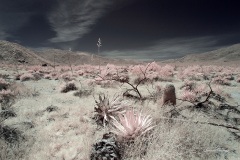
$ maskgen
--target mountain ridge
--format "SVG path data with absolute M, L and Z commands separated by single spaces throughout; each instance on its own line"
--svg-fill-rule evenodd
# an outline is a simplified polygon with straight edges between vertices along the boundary
M 66 50 L 54 49 L 49 49 L 42 51 L 34 51 L 21 45 L 16 43 L 10 42 L 4 40 L 0 40 L 0 63 L 11 64 L 15 63 L 19 64 L 40 65 L 46 64 L 49 65 L 67 65 L 70 63 L 73 65 L 94 64 L 92 65 L 102 65 L 110 63 L 113 64 L 135 64 L 142 63 L 134 60 L 115 59 L 101 56 L 99 56 L 94 54 L 83 52 L 79 52 L 81 51 L 74 52 Z
M 100 56 L 86 52 L 82 52 L 78 51 L 74 52 L 66 50 L 54 49 L 49 49 L 42 51 L 34 51 L 16 43 L 9 42 L 4 40 L 0 40 L 0 63 L 6 63 L 11 64 L 16 63 L 20 64 L 22 63 L 32 65 L 40 65 L 44 64 L 53 65 L 67 65 L 70 63 L 74 65 L 92 64 L 93 65 L 102 65 L 110 63 L 113 64 L 134 64 L 145 63 L 140 61 L 134 60 L 116 59 Z M 225 62 L 236 63 L 236 64 L 240 63 L 240 43 L 237 44 L 211 51 L 198 54 L 190 54 L 183 57 L 182 58 L 165 60 L 164 61 L 156 60 L 157 62 L 162 63 L 221 63 Z

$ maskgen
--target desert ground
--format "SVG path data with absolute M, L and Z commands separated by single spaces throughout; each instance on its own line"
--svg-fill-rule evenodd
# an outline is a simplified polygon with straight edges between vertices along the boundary
M 103 159 L 130 160 L 187 160 L 191 159 L 228 160 L 238 160 L 240 156 L 240 66 L 202 65 L 191 64 L 183 65 L 150 62 L 143 65 L 115 65 L 111 64 L 101 65 L 69 65 L 51 66 L 29 65 L 0 65 L 0 99 L 1 103 L 0 114 L 0 160 L 6 160 L 99 160 Z

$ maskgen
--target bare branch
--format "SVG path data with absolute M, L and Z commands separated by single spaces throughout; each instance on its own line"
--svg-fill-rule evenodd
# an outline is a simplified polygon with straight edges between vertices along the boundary
M 210 122 L 195 121 L 185 120 L 186 119 L 172 118 L 160 117 L 159 119 L 175 120 L 178 121 L 185 122 L 189 122 L 199 124 L 206 124 L 215 126 L 224 127 L 230 129 L 232 129 L 240 131 L 240 128 L 238 128 L 234 126 L 226 124 L 218 124 Z

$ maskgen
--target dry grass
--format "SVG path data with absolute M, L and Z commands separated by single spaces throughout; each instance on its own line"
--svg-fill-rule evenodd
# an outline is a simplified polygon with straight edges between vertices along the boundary
M 0 127 L 5 126 L 15 128 L 22 136 L 17 143 L 7 143 L 4 138 L 0 138 L 0 159 L 17 160 L 15 159 L 34 160 L 88 160 L 90 157 L 92 146 L 97 140 L 101 139 L 103 134 L 112 131 L 111 125 L 103 127 L 97 125 L 93 119 L 95 103 L 94 98 L 101 94 L 110 95 L 110 99 L 117 95 L 122 95 L 126 90 L 131 88 L 128 84 L 114 83 L 114 87 L 107 85 L 103 87 L 101 83 L 88 86 L 85 82 L 92 79 L 94 83 L 95 75 L 88 72 L 86 75 L 83 69 L 84 74 L 80 76 L 76 76 L 76 82 L 81 81 L 74 86 L 81 89 L 74 92 L 60 93 L 58 89 L 63 80 L 41 79 L 37 81 L 30 80 L 22 82 L 11 79 L 11 83 L 8 87 L 18 96 L 15 102 L 12 106 L 12 110 L 17 115 L 6 119 L 1 119 Z M 143 85 L 139 85 L 138 89 L 141 93 L 143 97 L 153 97 L 142 101 L 124 97 L 122 103 L 130 109 L 133 108 L 153 117 L 156 127 L 145 135 L 138 137 L 134 141 L 121 143 L 122 147 L 122 159 L 127 160 L 138 160 L 146 159 L 150 160 L 209 159 L 225 159 L 225 157 L 233 160 L 239 158 L 240 152 L 236 149 L 240 147 L 240 143 L 234 135 L 226 128 L 207 124 L 196 123 L 196 121 L 204 122 L 225 123 L 233 124 L 239 127 L 239 124 L 235 124 L 230 121 L 226 122 L 224 118 L 227 114 L 227 110 L 219 111 L 222 115 L 218 114 L 213 104 L 209 110 L 199 109 L 200 110 L 186 108 L 192 103 L 177 100 L 175 108 L 172 106 L 162 106 L 162 88 L 169 82 L 155 81 Z M 225 96 L 225 93 L 230 94 L 239 90 L 240 84 L 231 79 L 231 86 L 223 86 L 219 93 L 234 104 L 237 100 Z M 182 91 L 181 86 L 185 83 L 176 76 L 178 71 L 174 71 L 173 82 L 176 92 L 176 97 L 180 97 Z M 230 113 L 228 118 L 240 118 L 240 114 Z M 178 112 L 182 115 L 173 114 L 174 109 L 180 109 L 185 109 Z M 204 80 L 196 81 L 196 86 L 209 81 Z M 56 106 L 57 110 L 48 110 L 49 106 Z M 218 85 L 214 84 L 212 89 L 217 92 Z M 73 70 L 74 73 L 79 71 L 76 66 Z M 212 100 L 217 105 L 222 102 Z M 237 73 L 233 76 L 239 76 Z M 19 71 L 24 73 L 24 70 Z

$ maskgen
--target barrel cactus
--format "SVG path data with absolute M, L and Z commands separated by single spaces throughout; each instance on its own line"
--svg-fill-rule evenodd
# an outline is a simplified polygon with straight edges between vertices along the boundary
M 175 89 L 174 85 L 170 84 L 167 84 L 164 89 L 163 92 L 163 97 L 162 101 L 163 99 L 162 103 L 163 105 L 167 104 L 176 105 L 176 96 Z

